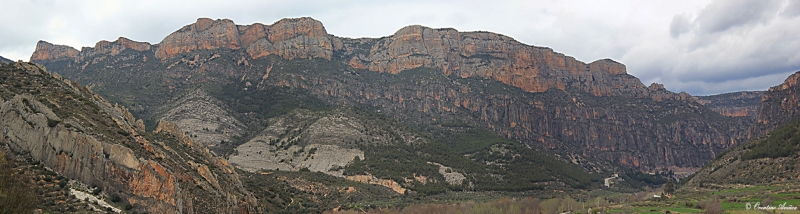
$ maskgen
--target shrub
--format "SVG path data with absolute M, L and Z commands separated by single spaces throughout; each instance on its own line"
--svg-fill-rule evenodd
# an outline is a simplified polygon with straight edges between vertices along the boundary
M 54 127 L 60 123 L 62 121 L 57 120 L 53 120 L 48 118 L 47 121 L 49 127 Z
M 95 188 L 92 192 L 93 195 L 98 195 L 101 191 L 102 193 L 102 187 L 99 186 Z
M 122 201 L 122 198 L 117 194 L 113 194 L 110 198 L 111 202 L 117 203 Z
M 58 182 L 59 187 L 63 188 L 61 189 L 65 188 L 65 187 L 68 183 L 66 179 L 60 179 L 59 184 Z

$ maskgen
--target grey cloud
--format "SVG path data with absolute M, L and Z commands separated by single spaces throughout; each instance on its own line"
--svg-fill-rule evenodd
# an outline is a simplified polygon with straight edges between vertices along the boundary
M 671 23 L 670 24 L 670 35 L 674 38 L 676 38 L 685 33 L 689 32 L 691 29 L 691 24 L 689 18 L 685 15 L 680 14 L 674 16 Z
M 796 18 L 794 17 L 800 16 L 800 1 L 794 0 L 790 0 L 781 13 L 781 17 L 782 16 L 786 18 Z
M 774 16 L 776 11 L 780 8 L 781 2 L 777 0 L 727 0 L 723 1 L 719 0 L 714 2 L 702 10 L 697 16 L 696 23 L 702 32 L 707 33 L 713 33 L 722 32 L 734 27 L 763 22 Z
M 795 35 L 800 35 L 800 19 L 792 18 L 785 14 L 793 13 L 793 5 L 800 5 L 799 1 L 738 1 L 716 0 L 695 13 L 694 20 L 690 20 L 693 14 L 678 14 L 673 16 L 668 28 L 671 39 L 654 41 L 654 45 L 642 45 L 635 47 L 623 59 L 624 63 L 630 64 L 629 68 L 642 69 L 634 74 L 646 81 L 660 81 L 670 90 L 685 91 L 691 94 L 700 95 L 746 90 L 765 90 L 769 87 L 779 84 L 792 72 L 800 70 L 800 42 Z

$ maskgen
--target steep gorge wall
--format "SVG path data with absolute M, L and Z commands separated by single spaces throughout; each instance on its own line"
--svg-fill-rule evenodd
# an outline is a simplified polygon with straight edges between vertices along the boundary
M 786 123 L 800 115 L 800 72 L 796 72 L 788 77 L 783 83 L 777 86 L 771 87 L 768 91 L 763 94 L 762 101 L 758 112 L 756 125 L 750 129 L 750 136 L 755 137 L 765 134 Z
M 617 103 L 603 104 L 602 98 L 554 92 L 541 94 L 515 93 L 500 94 L 488 93 L 489 89 L 472 84 L 453 85 L 448 83 L 421 80 L 395 83 L 379 82 L 363 82 L 329 76 L 295 76 L 276 78 L 275 85 L 307 89 L 324 97 L 330 97 L 338 102 L 365 104 L 378 107 L 389 115 L 409 121 L 418 118 L 446 120 L 455 117 L 465 117 L 474 118 L 474 123 L 479 126 L 486 126 L 506 137 L 521 139 L 535 147 L 604 160 L 621 165 L 648 170 L 663 169 L 671 166 L 690 167 L 701 167 L 724 149 L 737 143 L 743 137 L 736 134 L 746 132 L 743 127 L 729 121 L 709 121 L 701 115 L 713 113 L 694 102 L 673 101 L 674 109 L 660 110 L 662 103 L 645 98 L 628 101 L 618 99 Z M 416 121 L 420 123 L 437 123 L 428 121 Z

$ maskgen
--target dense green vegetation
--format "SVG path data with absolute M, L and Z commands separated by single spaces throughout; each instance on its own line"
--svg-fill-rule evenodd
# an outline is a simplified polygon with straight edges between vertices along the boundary
M 331 105 L 309 94 L 306 90 L 284 88 L 272 86 L 267 86 L 263 89 L 257 90 L 243 90 L 245 84 L 237 83 L 233 83 L 219 86 L 219 88 L 207 90 L 215 97 L 223 101 L 238 112 L 251 113 L 255 116 L 252 120 L 257 121 L 285 114 L 295 109 L 301 108 L 312 110 L 321 110 L 330 109 Z
M 463 154 L 469 154 L 474 153 L 480 150 L 484 150 L 490 146 L 497 144 L 506 143 L 513 143 L 513 141 L 498 136 L 491 132 L 484 129 L 470 128 L 472 129 L 467 130 L 462 133 L 456 134 L 450 134 L 447 138 L 439 139 L 448 144 L 454 151 Z
M 656 174 L 652 175 L 636 170 L 628 170 L 620 175 L 624 180 L 624 182 L 629 184 L 632 188 L 641 189 L 644 187 L 655 187 L 666 183 L 670 180 L 667 179 L 665 174 Z
M 399 142 L 389 145 L 373 145 L 363 144 L 360 148 L 365 151 L 365 160 L 358 160 L 345 168 L 345 175 L 370 173 L 380 178 L 391 179 L 401 183 L 404 178 L 409 178 L 415 175 L 421 175 L 443 181 L 442 175 L 438 171 L 438 167 L 429 163 L 439 163 L 453 168 L 458 172 L 468 176 L 462 185 L 447 185 L 442 183 L 423 185 L 416 185 L 411 189 L 424 194 L 434 194 L 443 192 L 447 190 L 460 190 L 464 189 L 484 191 L 524 191 L 542 189 L 547 181 L 562 182 L 573 188 L 583 189 L 599 185 L 600 175 L 586 173 L 583 169 L 573 164 L 560 161 L 511 140 L 502 138 L 488 131 L 481 129 L 471 129 L 462 135 L 452 134 L 455 138 L 447 141 L 448 145 L 432 140 L 423 144 L 403 144 Z M 461 154 L 470 153 L 466 156 Z
M 769 136 L 764 140 L 758 143 L 748 145 L 745 149 L 750 149 L 741 154 L 741 160 L 749 160 L 763 158 L 771 158 L 788 157 L 793 155 L 797 155 L 797 152 L 800 151 L 800 131 L 798 131 L 798 127 L 800 127 L 800 118 L 797 118 L 769 133 Z

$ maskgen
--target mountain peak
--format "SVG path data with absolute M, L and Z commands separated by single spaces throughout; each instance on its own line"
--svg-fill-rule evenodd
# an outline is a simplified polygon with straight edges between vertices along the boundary
M 626 66 L 623 64 L 615 61 L 611 59 L 601 59 L 593 62 L 589 64 L 589 68 L 590 72 L 606 72 L 612 74 L 625 74 L 626 72 Z
M 29 61 L 50 61 L 71 60 L 76 58 L 79 52 L 78 50 L 72 47 L 64 45 L 55 45 L 46 41 L 40 40 L 37 44 L 36 48 Z
M 800 71 L 798 71 L 791 75 L 781 84 L 770 88 L 769 91 L 774 91 L 785 90 L 793 87 L 799 84 L 797 83 L 800 82 Z
M 156 58 L 165 59 L 181 53 L 185 53 L 197 50 L 209 50 L 221 48 L 236 49 L 245 48 L 252 58 L 256 58 L 274 54 L 281 56 L 288 59 L 297 58 L 314 57 L 330 59 L 332 52 L 331 41 L 321 22 L 307 17 L 300 18 L 287 18 L 279 20 L 272 25 L 266 25 L 259 23 L 246 26 L 240 26 L 228 19 L 220 19 L 214 20 L 207 18 L 200 18 L 194 23 L 186 26 L 164 38 L 159 44 L 159 48 L 156 52 Z M 306 42 L 310 45 L 297 45 Z

